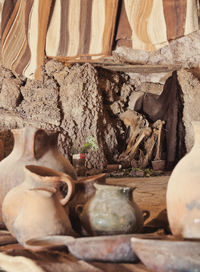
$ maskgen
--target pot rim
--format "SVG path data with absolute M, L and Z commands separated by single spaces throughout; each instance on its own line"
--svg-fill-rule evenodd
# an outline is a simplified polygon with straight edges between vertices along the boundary
M 45 181 L 56 181 L 60 178 L 58 177 L 64 176 L 64 173 L 62 173 L 53 169 L 42 166 L 36 165 L 25 165 L 24 167 L 24 171 L 27 172 L 36 178 L 41 180 L 41 179 Z
M 94 186 L 96 189 L 101 189 L 99 190 L 105 189 L 105 188 L 109 190 L 110 189 L 120 190 L 127 191 L 132 191 L 136 189 L 137 188 L 136 186 L 132 187 L 117 185 L 104 184 L 96 183 L 95 181 Z

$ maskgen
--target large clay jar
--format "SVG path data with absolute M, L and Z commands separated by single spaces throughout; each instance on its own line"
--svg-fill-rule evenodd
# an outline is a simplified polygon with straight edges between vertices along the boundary
M 89 235 L 108 235 L 121 234 L 136 233 L 141 231 L 143 226 L 144 219 L 142 213 L 137 205 L 132 198 L 132 192 L 135 188 L 117 186 L 97 184 L 94 184 L 96 191 L 95 195 L 88 201 L 84 207 L 78 205 L 77 208 L 80 212 L 80 219 L 85 229 Z
M 174 169 L 171 175 L 168 183 L 167 192 L 167 211 L 169 223 L 173 235 L 188 238 L 200 238 L 200 122 L 194 121 L 192 123 L 194 130 L 194 143 L 193 147 L 190 152 L 183 157 L 178 163 Z
M 71 164 L 68 159 L 64 158 L 61 154 L 56 147 L 56 140 L 54 136 L 49 136 L 42 130 L 32 127 L 23 127 L 25 128 L 11 130 L 14 136 L 14 147 L 10 155 L 0 162 L 0 223 L 2 223 L 1 208 L 2 202 L 4 198 L 8 191 L 14 187 L 22 182 L 24 178 L 24 173 L 23 169 L 26 164 L 32 164 L 44 166 L 66 173 L 72 177 L 73 179 L 77 179 L 75 170 Z
M 2 210 L 3 220 L 6 226 L 13 236 L 15 236 L 20 243 L 23 244 L 30 239 L 52 235 L 73 235 L 74 233 L 72 229 L 71 224 L 65 209 L 64 208 L 73 193 L 74 185 L 71 177 L 63 173 L 44 167 L 32 165 L 25 166 L 25 177 L 22 183 L 9 191 L 5 197 L 2 206 Z M 66 183 L 68 187 L 67 195 L 64 198 L 60 192 L 60 182 Z

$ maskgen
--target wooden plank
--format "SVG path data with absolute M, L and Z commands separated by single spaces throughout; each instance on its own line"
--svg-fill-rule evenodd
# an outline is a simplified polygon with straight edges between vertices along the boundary
M 167 72 L 165 73 L 172 71 L 181 69 L 181 66 L 179 65 L 174 65 L 170 66 L 166 65 L 130 65 L 131 64 L 123 65 L 105 64 L 99 65 L 100 66 L 103 68 L 115 71 L 118 71 L 128 73 L 160 73 Z

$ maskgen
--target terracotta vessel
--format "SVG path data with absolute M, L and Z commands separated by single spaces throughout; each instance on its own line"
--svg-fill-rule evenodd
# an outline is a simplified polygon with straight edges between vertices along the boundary
M 69 200 L 74 190 L 74 184 L 72 181 L 71 177 L 63 173 L 44 167 L 32 165 L 25 166 L 25 177 L 22 183 L 9 191 L 5 197 L 2 206 L 2 214 L 4 223 L 13 236 L 15 236 L 20 243 L 24 244 L 27 240 L 48 235 L 74 235 L 69 218 L 63 206 L 65 206 Z M 60 192 L 60 186 L 61 182 L 66 183 L 68 187 L 68 192 L 64 199 Z
M 106 175 L 107 174 L 104 173 L 92 176 L 91 176 L 84 178 L 82 178 L 75 182 L 75 193 L 71 200 L 70 201 L 68 207 L 69 205 L 70 212 L 69 214 L 73 229 L 78 233 L 82 235 L 84 232 L 80 221 L 79 214 L 76 209 L 77 205 L 81 205 L 82 206 L 94 195 L 96 190 L 94 186 L 94 182 L 97 183 L 105 184 L 106 179 Z
M 87 233 L 91 235 L 104 235 L 123 234 L 136 233 L 141 231 L 143 227 L 144 219 L 142 213 L 137 205 L 132 198 L 132 192 L 135 188 L 117 186 L 97 184 L 95 183 L 96 192 L 94 196 L 88 201 L 84 207 L 81 205 L 77 205 L 77 209 L 80 214 L 80 219 Z
M 179 236 L 187 238 L 200 238 L 200 122 L 196 121 L 192 123 L 194 130 L 194 143 L 193 147 L 190 152 L 183 157 L 178 163 L 174 169 L 171 175 L 168 183 L 167 192 L 167 211 L 169 223 L 172 232 L 175 236 Z
M 135 262 L 139 260 L 131 246 L 130 240 L 133 234 L 127 234 L 125 235 L 112 235 L 108 236 L 88 237 L 75 238 L 71 236 L 58 235 L 54 236 L 48 236 L 37 239 L 32 239 L 26 242 L 26 248 L 32 251 L 44 251 L 52 249 L 56 247 L 61 247 L 66 246 L 70 253 L 79 259 L 87 261 L 110 262 Z M 134 234 L 136 237 L 141 234 Z
M 171 235 L 168 236 L 164 235 L 159 236 L 150 238 L 151 237 L 139 237 L 135 236 L 130 239 L 132 248 L 135 253 L 148 269 L 144 271 L 163 272 L 193 272 L 200 271 L 200 260 L 199 255 L 200 249 L 200 245 L 199 241 L 182 240 L 176 239 Z
M 77 179 L 75 170 L 69 161 L 65 158 L 61 154 L 56 147 L 56 139 L 55 134 L 51 136 L 47 135 L 44 130 L 42 130 L 32 127 L 26 127 L 24 128 L 11 130 L 14 136 L 14 147 L 10 155 L 0 162 L 0 223 L 2 223 L 1 208 L 2 202 L 4 198 L 8 191 L 14 187 L 22 182 L 24 178 L 24 173 L 23 169 L 25 165 L 30 164 L 40 165 L 44 166 L 66 173 L 72 177 L 73 179 Z

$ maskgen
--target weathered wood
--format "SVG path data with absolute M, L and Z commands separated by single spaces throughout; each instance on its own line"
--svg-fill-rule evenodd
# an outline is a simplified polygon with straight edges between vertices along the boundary
M 170 72 L 172 71 L 181 69 L 182 66 L 180 65 L 147 65 L 127 64 L 126 65 L 122 64 L 104 64 L 98 63 L 100 64 L 95 64 L 95 65 L 103 67 L 103 68 L 115 71 L 119 71 L 127 73 L 157 73 Z M 132 62 L 130 61 L 129 61 L 127 62 Z
M 79 260 L 72 256 L 71 254 L 60 251 L 43 251 L 36 254 L 32 252 L 26 250 L 20 249 L 22 250 L 18 250 L 7 252 L 7 256 L 0 253 L 0 260 L 5 262 L 1 262 L 0 268 L 5 269 L 10 265 L 10 269 L 9 272 L 13 272 L 32 271 L 31 268 L 36 270 L 33 272 L 63 272 L 67 271 L 72 272 L 72 271 L 85 272 L 85 271 L 92 272 L 102 272 L 106 271 L 110 272 L 114 272 L 118 271 L 123 272 L 149 272 L 142 263 L 133 264 L 123 263 L 112 263 L 106 262 L 108 263 L 98 262 L 86 262 L 82 260 Z M 21 268 L 29 268 L 29 270 L 23 270 Z M 17 269 L 19 267 L 21 270 L 18 269 Z
M 17 243 L 17 242 L 16 238 L 12 236 L 9 232 L 5 230 L 1 230 L 0 233 L 0 246 L 2 245 L 13 244 Z

